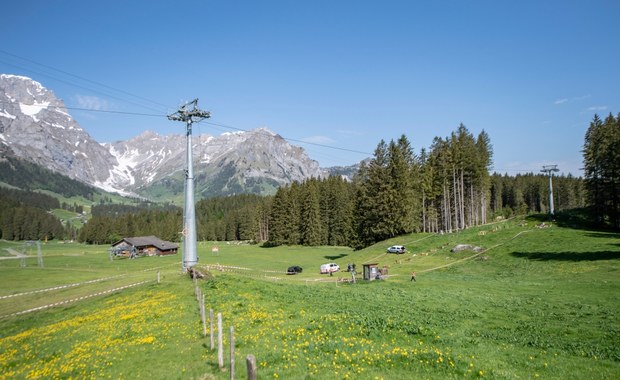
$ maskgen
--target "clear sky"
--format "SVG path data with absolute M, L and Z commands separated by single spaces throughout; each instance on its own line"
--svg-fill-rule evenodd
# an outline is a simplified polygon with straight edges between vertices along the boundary
M 416 151 L 430 146 L 435 136 L 446 137 L 462 123 L 475 135 L 484 129 L 490 136 L 494 151 L 494 169 L 502 173 L 538 172 L 545 164 L 557 164 L 561 172 L 581 175 L 583 137 L 594 114 L 620 113 L 620 0 L 509 1 L 444 0 L 432 1 L 295 0 L 143 1 L 65 1 L 33 0 L 3 2 L 0 26 L 0 72 L 32 77 L 63 99 L 68 107 L 146 114 L 140 115 L 70 110 L 81 126 L 99 142 L 126 140 L 148 129 L 162 134 L 183 133 L 184 125 L 158 116 L 174 112 L 181 103 L 199 97 L 199 108 L 212 112 L 211 124 L 200 123 L 193 132 L 217 135 L 226 132 L 266 127 L 304 148 L 321 166 L 350 165 L 370 156 L 381 139 L 388 141 L 406 135 Z

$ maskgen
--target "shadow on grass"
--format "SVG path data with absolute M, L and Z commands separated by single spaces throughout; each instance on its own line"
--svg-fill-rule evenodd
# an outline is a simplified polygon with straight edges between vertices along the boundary
M 561 227 L 574 229 L 616 233 L 618 232 L 618 228 L 614 228 L 608 224 L 597 222 L 595 217 L 589 208 L 578 208 L 576 209 L 566 210 L 556 213 L 552 218 L 547 214 L 530 214 L 525 218 L 533 222 L 544 223 L 542 222 L 548 223 L 551 221 Z
M 325 259 L 330 260 L 334 260 L 348 256 L 348 254 L 339 254 L 341 255 L 337 255 L 333 256 L 332 255 L 326 256 L 324 256 Z
M 588 261 L 607 260 L 620 259 L 620 251 L 599 251 L 597 252 L 513 252 L 511 255 L 515 257 L 541 261 Z
M 592 231 L 594 232 L 589 232 L 584 235 L 588 237 L 599 238 L 618 239 L 620 239 L 620 234 L 609 232 L 596 232 Z

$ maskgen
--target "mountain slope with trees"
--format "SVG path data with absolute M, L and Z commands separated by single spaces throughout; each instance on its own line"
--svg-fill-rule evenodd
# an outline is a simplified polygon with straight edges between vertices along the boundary
M 79 196 L 92 200 L 93 196 L 96 191 L 94 188 L 79 181 L 68 177 L 23 159 L 7 155 L 0 158 L 0 182 L 22 189 L 29 190 L 45 190 L 62 195 L 66 197 Z
M 326 207 L 322 214 L 316 204 L 327 203 L 329 199 L 321 199 L 321 195 L 338 196 L 331 190 L 335 185 L 327 181 L 311 180 L 300 185 L 281 188 L 274 197 L 269 239 L 272 244 L 294 244 L 313 245 L 330 244 L 325 234 L 321 234 L 321 229 L 332 231 L 329 223 L 339 225 L 344 233 L 335 240 L 360 248 L 399 235 L 414 232 L 433 232 L 458 230 L 486 222 L 490 178 L 487 170 L 491 166 L 492 150 L 489 137 L 484 131 L 476 138 L 461 124 L 456 132 L 446 139 L 436 138 L 429 152 L 424 151 L 419 155 L 415 154 L 408 139 L 403 135 L 396 141 L 380 141 L 371 160 L 361 164 L 358 174 L 346 190 L 341 186 L 337 192 L 344 194 L 339 205 L 333 207 L 343 211 L 344 217 L 338 221 L 331 219 Z
M 430 148 L 415 154 L 408 139 L 403 135 L 397 141 L 379 142 L 372 159 L 362 162 L 353 181 L 348 181 L 339 176 L 312 178 L 280 187 L 274 196 L 242 195 L 205 199 L 198 202 L 196 208 L 199 240 L 246 240 L 265 243 L 269 245 L 330 245 L 362 248 L 399 235 L 415 232 L 451 232 L 486 223 L 490 218 L 511 216 L 517 214 L 548 212 L 548 177 L 542 174 L 528 174 L 513 176 L 489 173 L 493 155 L 490 137 L 483 131 L 475 136 L 462 124 L 446 138 L 435 138 Z M 115 220 L 108 219 L 105 223 L 84 229 L 81 239 L 88 242 L 110 242 L 122 235 L 128 236 L 137 231 L 146 234 L 158 234 L 152 228 L 160 228 L 168 240 L 179 241 L 182 220 L 179 211 L 169 211 L 145 228 L 136 228 L 144 219 L 153 220 L 153 215 L 141 213 L 137 220 L 132 215 L 117 216 Z M 561 175 L 554 177 L 555 210 L 559 212 L 586 206 L 586 192 L 581 178 Z M 172 219 L 176 224 L 176 230 L 169 224 Z M 102 233 L 107 228 L 108 238 Z M 88 235 L 97 232 L 97 238 Z M 93 222 L 100 223 L 96 215 Z
M 60 221 L 54 216 L 48 212 L 50 209 L 59 208 L 60 206 L 59 200 L 51 196 L 34 192 L 0 187 L 0 238 L 7 240 L 34 240 L 63 239 L 65 236 L 65 230 Z
M 406 135 L 390 142 L 380 141 L 371 159 L 361 162 L 352 182 L 340 176 L 313 178 L 280 187 L 273 196 L 243 194 L 200 200 L 196 206 L 198 236 L 200 240 L 245 240 L 277 245 L 332 245 L 362 248 L 395 236 L 415 232 L 451 232 L 486 223 L 489 218 L 508 217 L 516 214 L 548 212 L 548 176 L 530 173 L 514 176 L 489 173 L 493 155 L 490 137 L 483 131 L 475 136 L 462 124 L 446 138 L 436 137 L 430 147 L 415 154 Z M 611 116 L 604 122 L 595 118 L 587 135 L 583 158 L 591 163 L 589 183 L 569 175 L 553 177 L 555 206 L 557 212 L 593 204 L 600 198 L 607 200 L 595 207 L 608 222 L 617 219 L 617 177 L 613 161 L 605 158 L 614 155 L 613 133 L 617 127 L 617 119 Z M 79 241 L 97 244 L 109 244 L 126 236 L 155 235 L 169 241 L 181 241 L 182 210 L 172 204 L 154 205 L 114 205 L 101 203 L 92 207 L 93 218 L 79 231 Z M 94 189 L 18 159 L 6 158 L 0 164 L 0 179 L 8 185 L 37 189 L 45 188 L 63 192 L 66 196 L 80 196 L 93 200 Z M 15 212 L 18 207 L 26 207 L 25 203 L 15 203 L 17 198 L 32 199 L 24 194 L 10 198 L 6 193 L 3 198 L 2 237 L 13 240 L 47 238 L 61 238 L 69 233 L 56 227 L 23 227 L 23 220 L 31 220 L 39 225 L 53 225 L 45 211 L 58 206 L 39 207 L 39 215 L 32 210 Z

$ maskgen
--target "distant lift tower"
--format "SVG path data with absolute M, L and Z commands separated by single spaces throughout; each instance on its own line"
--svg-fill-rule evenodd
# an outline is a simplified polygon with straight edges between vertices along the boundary
M 186 175 L 184 201 L 183 248 L 183 272 L 187 271 L 187 269 L 196 265 L 198 260 L 196 251 L 197 241 L 195 211 L 194 186 L 194 182 L 192 152 L 192 123 L 197 122 L 210 117 L 210 112 L 204 111 L 197 108 L 198 98 L 180 107 L 179 110 L 172 114 L 167 116 L 169 120 L 186 122 Z
M 554 214 L 553 192 L 552 180 L 553 172 L 558 172 L 559 170 L 556 165 L 544 165 L 542 170 L 541 171 L 541 172 L 548 173 L 549 177 L 549 198 L 550 216 L 552 217 Z

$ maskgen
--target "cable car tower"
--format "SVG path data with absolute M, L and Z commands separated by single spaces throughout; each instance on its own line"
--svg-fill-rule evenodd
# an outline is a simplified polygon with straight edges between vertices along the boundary
M 186 123 L 186 166 L 185 172 L 186 176 L 185 183 L 184 206 L 184 221 L 182 234 L 183 236 L 183 271 L 185 272 L 191 267 L 197 264 L 198 260 L 196 248 L 197 242 L 195 211 L 194 186 L 194 181 L 192 153 L 192 124 L 210 117 L 210 112 L 201 110 L 197 108 L 198 98 L 182 106 L 174 113 L 167 116 L 169 120 L 178 121 L 182 121 Z
M 546 173 L 548 173 L 549 177 L 549 207 L 550 217 L 552 218 L 554 214 L 553 192 L 552 180 L 553 172 L 557 172 L 560 170 L 556 167 L 559 165 L 544 165 L 542 170 L 541 171 L 541 172 Z

